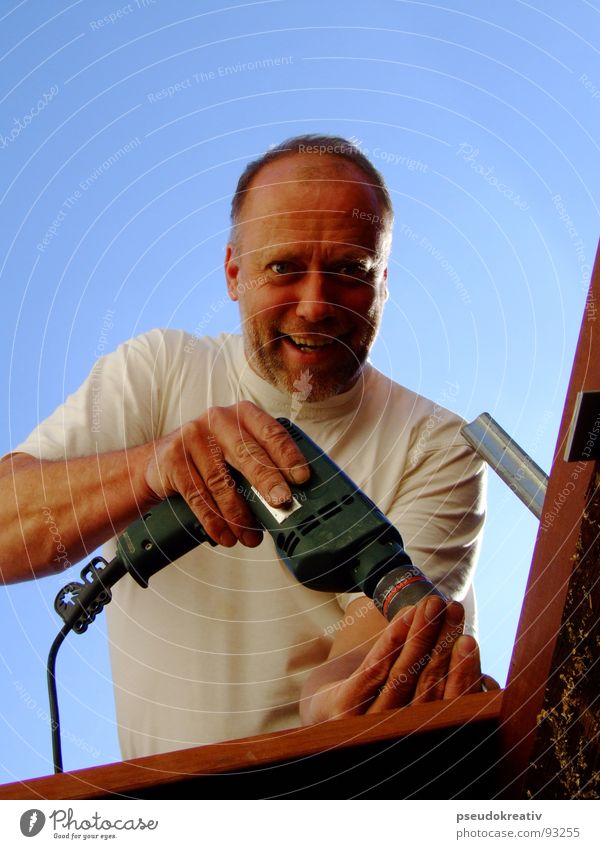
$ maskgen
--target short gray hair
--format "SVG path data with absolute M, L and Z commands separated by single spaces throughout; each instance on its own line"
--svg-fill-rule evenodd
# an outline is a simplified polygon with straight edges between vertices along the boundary
M 381 206 L 381 230 L 391 232 L 393 220 L 393 208 L 391 198 L 383 176 L 363 153 L 350 141 L 342 137 L 328 135 L 306 134 L 290 138 L 271 148 L 260 157 L 248 163 L 240 177 L 231 204 L 231 242 L 235 243 L 236 229 L 239 224 L 242 206 L 251 182 L 261 169 L 272 162 L 291 154 L 336 156 L 357 166 L 366 177 L 365 183 L 374 189 Z

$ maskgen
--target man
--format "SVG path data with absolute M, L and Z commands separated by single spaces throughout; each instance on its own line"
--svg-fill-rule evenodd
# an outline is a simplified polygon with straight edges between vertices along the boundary
M 232 204 L 232 236 L 224 258 L 228 295 L 240 305 L 243 334 L 199 338 L 174 330 L 145 333 L 98 362 L 87 382 L 0 465 L 3 504 L 7 505 L 1 566 L 5 581 L 53 572 L 57 544 L 41 514 L 49 510 L 71 562 L 83 556 L 168 495 L 181 492 L 219 547 L 202 546 L 154 576 L 145 592 L 127 577 L 117 585 L 107 613 L 121 746 L 124 757 L 131 757 L 429 700 L 480 690 L 481 678 L 477 645 L 472 636 L 463 636 L 464 606 L 432 598 L 401 612 L 389 625 L 365 596 L 316 593 L 297 583 L 276 557 L 271 539 L 262 540 L 248 505 L 232 485 L 228 464 L 240 470 L 273 506 L 290 499 L 289 482 L 303 482 L 310 476 L 300 451 L 273 417 L 291 415 L 399 527 L 412 558 L 451 597 L 463 599 L 473 620 L 470 584 L 482 522 L 482 466 L 459 436 L 460 419 L 383 376 L 367 362 L 387 296 L 387 261 L 391 241 L 392 209 L 382 177 L 351 144 L 340 138 L 306 136 L 286 141 L 244 171 Z

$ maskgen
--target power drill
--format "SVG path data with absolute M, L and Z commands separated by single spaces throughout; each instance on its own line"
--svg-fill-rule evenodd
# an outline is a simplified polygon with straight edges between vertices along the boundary
M 428 594 L 445 597 L 412 563 L 404 548 L 400 534 L 376 506 L 298 426 L 283 418 L 279 418 L 310 464 L 310 478 L 304 485 L 291 485 L 292 499 L 288 506 L 275 508 L 267 503 L 253 486 L 236 470 L 230 469 L 231 475 L 264 529 L 271 534 L 278 553 L 296 579 L 311 589 L 332 592 L 362 591 L 373 600 L 388 621 L 404 606 L 414 604 Z M 54 772 L 62 772 L 62 754 L 55 668 L 58 650 L 69 632 L 84 633 L 111 598 L 111 587 L 127 573 L 144 589 L 154 574 L 203 542 L 216 546 L 183 498 L 176 494 L 166 499 L 129 526 L 117 539 L 117 554 L 109 563 L 101 557 L 94 558 L 80 573 L 82 581 L 72 581 L 60 590 L 53 606 L 64 622 L 50 649 L 47 666 Z
M 311 589 L 336 593 L 361 591 L 374 600 L 378 609 L 390 621 L 403 606 L 414 604 L 429 593 L 446 598 L 412 563 L 404 548 L 400 533 L 377 507 L 324 452 L 295 424 L 284 418 L 278 418 L 309 462 L 311 474 L 308 482 L 291 486 L 292 499 L 288 506 L 276 508 L 268 504 L 253 486 L 236 470 L 230 469 L 239 492 L 243 494 L 261 525 L 273 538 L 277 552 L 296 579 Z M 204 541 L 216 546 L 182 496 L 174 495 L 159 504 L 129 526 L 118 538 L 116 556 L 110 563 L 97 557 L 80 573 L 84 583 L 72 582 L 59 591 L 54 607 L 68 627 L 81 634 L 111 599 L 110 588 L 128 572 L 144 589 L 154 574 Z

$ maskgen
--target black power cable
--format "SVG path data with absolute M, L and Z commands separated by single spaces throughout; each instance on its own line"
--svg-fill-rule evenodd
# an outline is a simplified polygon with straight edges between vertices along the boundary
M 108 563 L 102 557 L 96 557 L 81 571 L 82 582 L 72 581 L 60 590 L 55 599 L 55 609 L 65 623 L 51 645 L 47 662 L 47 677 L 52 739 L 53 760 L 55 773 L 63 773 L 60 726 L 55 669 L 58 650 L 71 630 L 80 634 L 85 632 L 96 616 L 112 598 L 110 588 L 128 571 L 118 556 Z M 101 562 L 105 566 L 99 568 Z
M 65 638 L 72 629 L 78 634 L 84 633 L 95 618 L 112 599 L 111 587 L 127 573 L 142 587 L 147 587 L 149 578 L 158 571 L 201 543 L 216 544 L 209 536 L 181 496 L 172 496 L 132 524 L 118 539 L 117 554 L 109 563 L 101 557 L 93 558 L 80 574 L 81 581 L 72 581 L 61 589 L 56 597 L 54 605 L 56 611 L 63 620 L 64 625 L 51 646 L 47 664 L 48 689 L 50 706 L 54 768 L 57 774 L 63 771 L 58 703 L 55 676 L 56 655 Z
M 62 643 L 71 629 L 70 625 L 65 624 L 54 640 L 49 652 L 47 664 L 47 677 L 50 712 L 53 760 L 55 773 L 63 773 L 60 729 L 60 724 L 57 695 L 55 671 L 57 653 Z

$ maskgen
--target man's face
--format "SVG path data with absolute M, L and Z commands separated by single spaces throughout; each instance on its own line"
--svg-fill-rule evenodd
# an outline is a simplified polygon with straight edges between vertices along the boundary
M 290 155 L 267 165 L 256 175 L 244 200 L 235 248 L 228 244 L 225 266 L 229 295 L 240 303 L 246 357 L 252 369 L 280 390 L 292 394 L 298 381 L 311 389 L 306 401 L 317 401 L 345 391 L 356 382 L 376 336 L 386 296 L 387 256 L 377 221 L 381 212 L 375 191 L 363 182 L 367 178 L 351 163 L 341 163 L 326 155 L 315 162 L 312 155 Z

